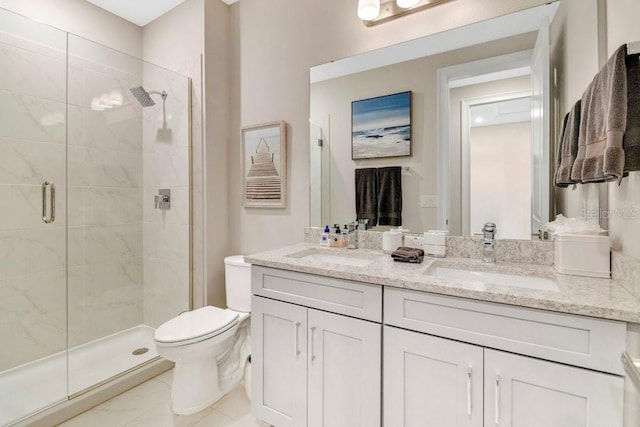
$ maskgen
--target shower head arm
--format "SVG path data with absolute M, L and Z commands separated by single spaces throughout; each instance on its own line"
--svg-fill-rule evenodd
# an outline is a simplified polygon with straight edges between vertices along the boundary
M 151 95 L 152 94 L 156 94 L 160 95 L 164 102 L 164 99 L 165 101 L 168 95 L 167 92 L 163 90 L 162 92 L 158 91 L 151 91 L 147 92 Z

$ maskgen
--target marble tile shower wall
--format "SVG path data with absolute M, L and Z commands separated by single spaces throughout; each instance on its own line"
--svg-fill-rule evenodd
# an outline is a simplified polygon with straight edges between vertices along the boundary
M 144 324 L 156 327 L 189 308 L 189 217 L 190 211 L 189 188 L 189 87 L 187 78 L 145 62 L 143 67 L 144 87 L 149 91 L 168 92 L 168 97 L 164 103 L 159 95 L 152 95 L 156 105 L 144 108 L 143 115 L 143 216 L 143 254 Z M 158 189 L 171 189 L 171 210 L 159 210 L 154 208 L 154 195 L 158 193 Z
M 68 247 L 69 267 L 68 274 L 69 346 L 73 347 L 143 323 L 143 256 L 142 199 L 143 181 L 142 108 L 128 90 L 142 83 L 142 65 L 140 61 L 83 39 L 69 35 L 68 94 L 68 166 L 69 216 Z M 100 110 L 108 97 L 122 100 L 122 105 Z
M 0 35 L 0 135 L 0 222 L 0 343 L 0 371 L 25 363 L 62 350 L 66 347 L 66 289 L 65 204 L 58 206 L 56 223 L 45 225 L 41 219 L 41 184 L 46 180 L 54 181 L 60 187 L 59 196 L 64 197 L 65 172 L 66 72 L 66 35 L 59 31 L 34 24 L 21 17 L 6 20 L 4 15 Z

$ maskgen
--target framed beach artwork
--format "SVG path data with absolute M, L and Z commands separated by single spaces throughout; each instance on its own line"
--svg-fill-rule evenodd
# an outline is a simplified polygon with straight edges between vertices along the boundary
M 412 91 L 395 94 L 355 101 L 352 102 L 352 160 L 360 159 L 411 156 L 411 117 Z
M 242 158 L 243 190 L 243 205 L 247 207 L 268 208 L 286 208 L 286 125 L 284 121 L 278 121 L 265 124 L 243 127 L 242 132 Z

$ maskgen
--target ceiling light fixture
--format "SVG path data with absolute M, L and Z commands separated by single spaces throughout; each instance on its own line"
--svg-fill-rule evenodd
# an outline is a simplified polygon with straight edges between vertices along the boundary
M 365 21 L 370 21 L 378 17 L 380 13 L 380 0 L 358 0 L 358 17 Z
M 419 2 L 419 0 L 397 0 L 396 2 L 398 7 L 406 9 L 417 5 Z
M 358 17 L 363 20 L 365 26 L 372 26 L 393 20 L 397 18 L 411 14 L 445 3 L 453 0 L 358 0 Z

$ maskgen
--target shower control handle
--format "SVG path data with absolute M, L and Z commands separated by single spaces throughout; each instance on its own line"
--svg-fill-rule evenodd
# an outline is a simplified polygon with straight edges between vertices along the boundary
M 165 210 L 169 210 L 171 206 L 171 194 L 170 196 L 171 190 L 169 189 L 158 189 L 158 195 L 155 195 L 154 199 L 155 201 L 155 209 Z

